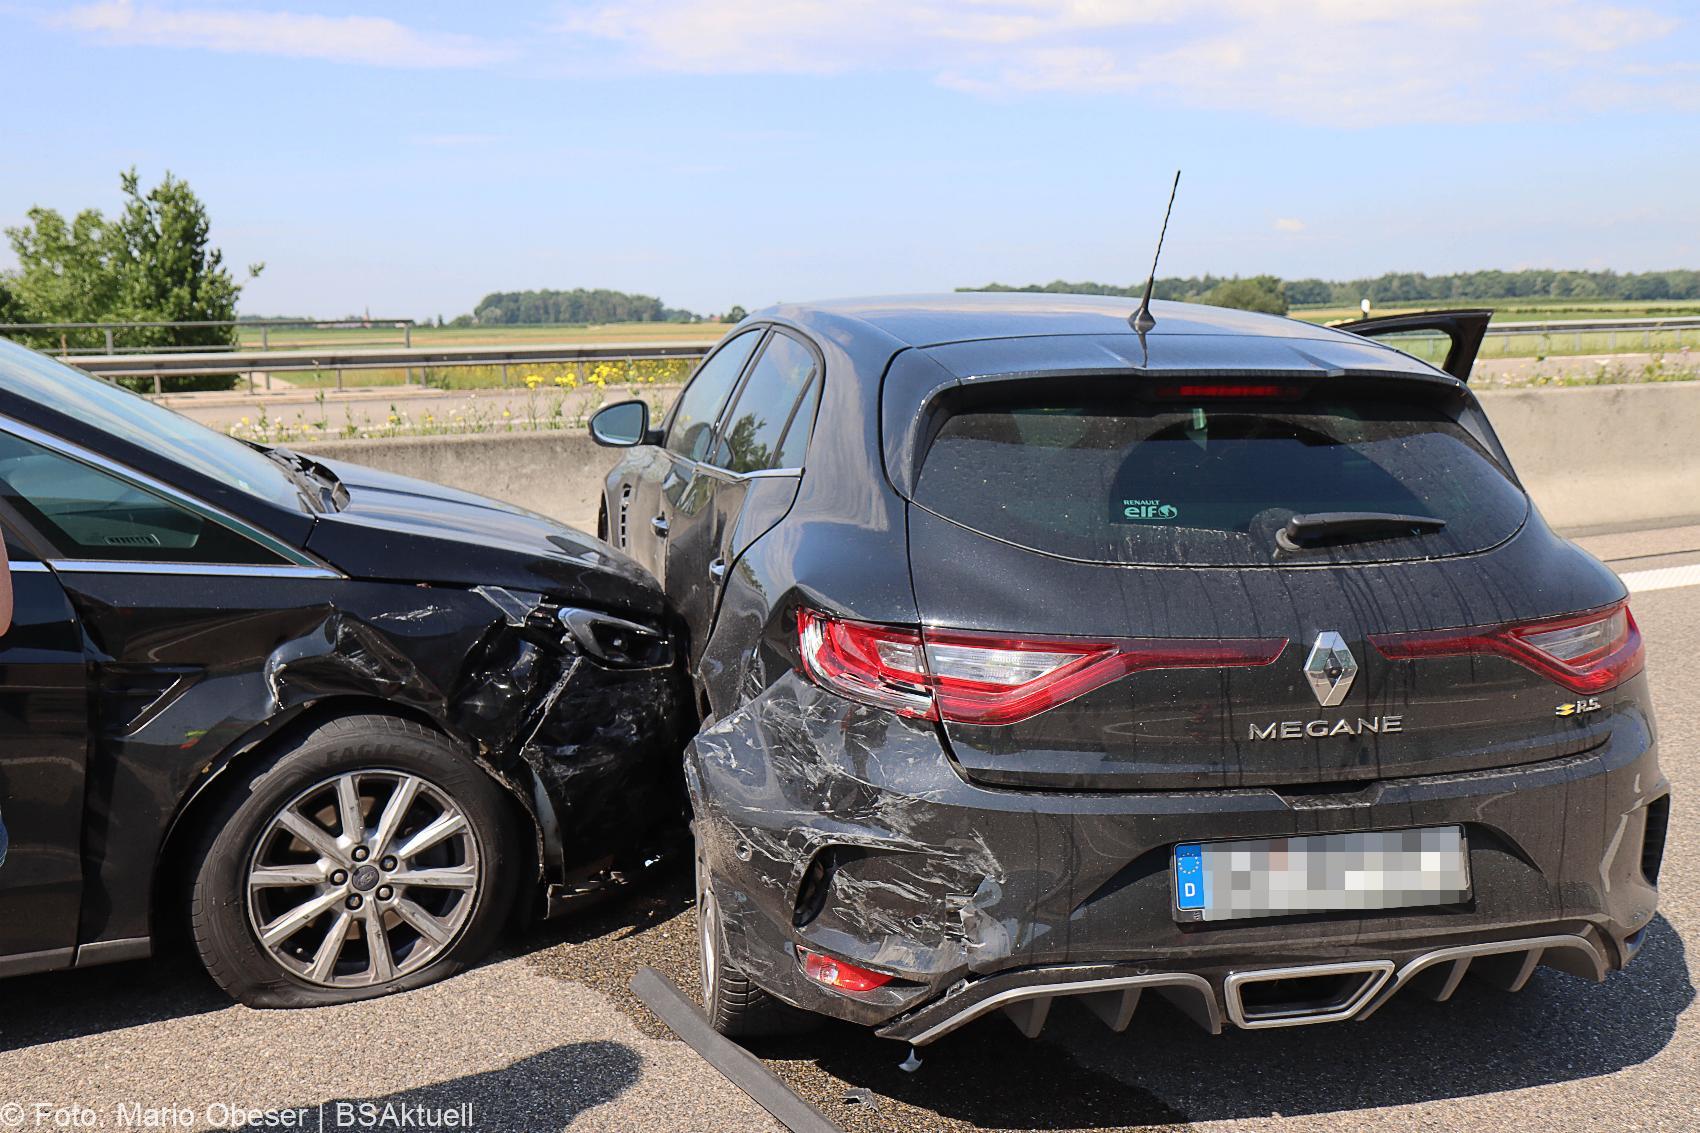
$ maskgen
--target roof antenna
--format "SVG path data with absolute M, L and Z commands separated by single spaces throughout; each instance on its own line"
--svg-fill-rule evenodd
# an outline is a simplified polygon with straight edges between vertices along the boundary
M 1156 325 L 1156 321 L 1150 310 L 1150 306 L 1158 262 L 1160 258 L 1164 237 L 1178 187 L 1181 171 L 1177 169 L 1159 237 L 1150 276 L 1148 278 L 1140 306 L 1134 315 L 1130 316 L 1129 321 L 1134 330 L 1142 336 L 1148 332 Z

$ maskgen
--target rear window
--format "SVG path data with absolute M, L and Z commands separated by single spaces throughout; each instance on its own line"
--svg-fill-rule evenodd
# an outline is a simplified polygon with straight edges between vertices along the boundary
M 948 519 L 999 539 L 1067 558 L 1119 564 L 1242 566 L 1377 561 L 1461 554 L 1489 548 L 1514 534 L 1526 517 L 1527 499 L 1473 437 L 1437 408 L 1386 402 L 1129 406 L 1125 398 L 1114 404 L 1088 402 L 983 406 L 947 418 L 929 447 L 917 482 L 914 502 Z M 1314 540 L 1296 552 L 1279 553 L 1275 537 L 1295 514 L 1377 512 L 1444 521 L 1441 529 L 1413 535 L 1410 529 Z

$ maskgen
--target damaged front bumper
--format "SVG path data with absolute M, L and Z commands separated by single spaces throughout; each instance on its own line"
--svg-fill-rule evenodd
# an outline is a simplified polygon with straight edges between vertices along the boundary
M 956 773 L 934 726 L 847 701 L 789 674 L 689 746 L 685 772 L 721 909 L 729 961 L 773 994 L 802 1008 L 879 1028 L 882 1035 L 924 1044 L 987 1012 L 1003 1009 L 1034 1034 L 1054 998 L 1078 995 L 1113 1027 L 1126 1026 L 1143 991 L 1160 993 L 1210 1030 L 1365 1018 L 1400 989 L 1416 986 L 1445 999 L 1468 969 L 1515 989 L 1542 963 L 1596 980 L 1631 960 L 1656 907 L 1656 864 L 1644 861 L 1645 847 L 1662 837 L 1664 781 L 1646 718 L 1626 713 L 1605 742 L 1582 755 L 1497 771 L 1380 781 L 1328 795 L 1260 789 L 1132 793 L 1038 792 L 976 786 Z M 1467 829 L 1473 894 L 1467 902 L 1439 907 L 1183 924 L 1171 915 L 1171 853 L 1176 843 L 1450 825 Z M 881 988 L 855 994 L 829 990 L 804 977 L 795 954 L 799 946 L 895 977 Z

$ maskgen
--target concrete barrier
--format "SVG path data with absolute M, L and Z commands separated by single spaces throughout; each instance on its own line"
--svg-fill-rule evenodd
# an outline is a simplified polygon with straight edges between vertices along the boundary
M 1479 396 L 1518 473 L 1550 524 L 1570 532 L 1690 520 L 1700 513 L 1700 382 L 1669 382 L 1634 385 L 1483 391 Z
M 487 495 L 532 510 L 595 533 L 603 478 L 624 453 L 595 445 L 583 428 L 568 430 L 328 441 L 290 446 L 330 459 L 347 461 Z
M 1550 524 L 1571 532 L 1689 520 L 1700 513 L 1700 381 L 1616 386 L 1486 391 L 1480 397 L 1519 473 Z M 595 446 L 582 429 L 560 431 L 319 442 L 297 448 L 493 496 L 594 532 L 603 477 L 622 454 Z

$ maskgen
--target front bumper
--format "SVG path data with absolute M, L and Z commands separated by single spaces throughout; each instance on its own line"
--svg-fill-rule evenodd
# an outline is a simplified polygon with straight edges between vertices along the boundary
M 982 1012 L 1002 1007 L 1036 1031 L 1051 998 L 1080 994 L 1115 1026 L 1144 989 L 1163 993 L 1208 1027 L 1266 1025 L 1281 1005 L 1246 1006 L 1261 973 L 1349 964 L 1357 974 L 1317 976 L 1318 1010 L 1291 1012 L 1289 1023 L 1367 1016 L 1399 988 L 1417 984 L 1444 998 L 1467 968 L 1518 987 L 1541 962 L 1597 980 L 1628 962 L 1652 918 L 1657 894 L 1642 861 L 1650 807 L 1668 793 L 1646 716 L 1623 713 L 1605 742 L 1585 754 L 1503 770 L 1383 781 L 1334 795 L 1283 795 L 1271 789 L 1074 794 L 981 788 L 955 773 L 933 727 L 844 700 L 790 675 L 697 737 L 687 752 L 687 778 L 721 906 L 729 960 L 770 992 L 805 1009 L 873 1026 L 891 1037 L 927 1041 Z M 1183 924 L 1170 915 L 1170 854 L 1175 843 L 1457 824 L 1467 828 L 1473 895 L 1467 903 L 1434 908 Z M 848 994 L 822 988 L 800 974 L 798 945 L 896 976 L 872 992 Z

